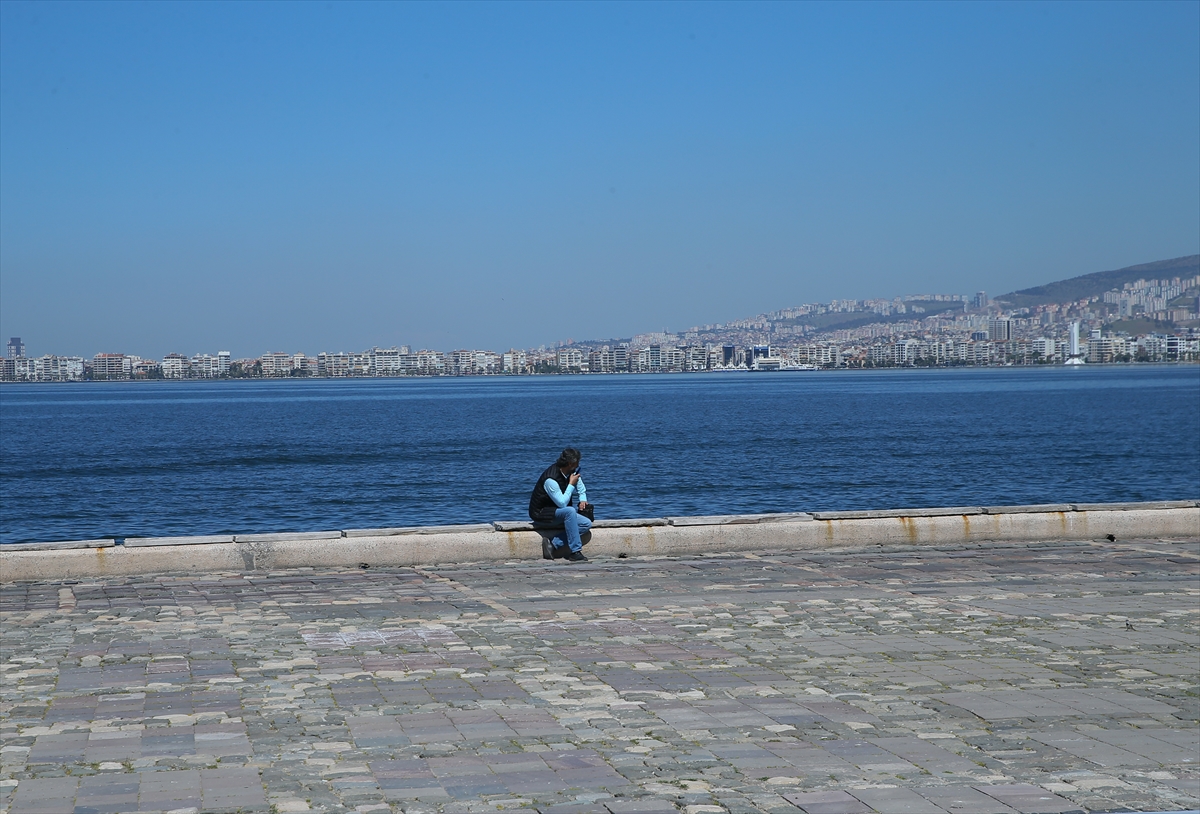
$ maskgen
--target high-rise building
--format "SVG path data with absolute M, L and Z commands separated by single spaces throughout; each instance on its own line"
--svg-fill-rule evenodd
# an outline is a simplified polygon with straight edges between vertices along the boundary
M 25 346 L 20 337 L 11 337 L 7 345 L 7 358 L 12 359 L 25 358 Z
M 1079 335 L 1079 321 L 1074 321 L 1071 326 L 1071 330 L 1069 340 L 1069 353 L 1068 357 L 1064 362 L 1065 365 L 1081 365 L 1085 363 L 1081 353 Z
M 988 339 L 992 341 L 1008 341 L 1012 339 L 1012 320 L 1007 318 L 1001 318 L 993 317 L 988 319 Z
M 621 343 L 616 346 L 613 350 L 613 365 L 615 370 L 622 371 L 628 371 L 630 366 L 629 349 L 629 344 Z

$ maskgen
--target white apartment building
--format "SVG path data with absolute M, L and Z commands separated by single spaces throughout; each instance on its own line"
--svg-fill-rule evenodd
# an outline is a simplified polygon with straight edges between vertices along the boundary
M 440 351 L 430 350 L 422 350 L 417 352 L 417 372 L 422 375 L 441 375 L 445 373 L 447 364 L 446 354 Z
M 560 369 L 565 370 L 575 369 L 580 370 L 587 370 L 582 350 L 572 348 L 572 349 L 560 349 L 557 354 L 557 364 Z
M 683 369 L 687 371 L 694 372 L 704 371 L 708 369 L 708 349 L 704 347 L 692 345 L 687 347 L 684 351 Z
M 195 378 L 215 378 L 228 373 L 229 355 L 227 351 L 224 358 L 203 353 L 193 355 L 189 361 L 190 371 L 191 376 Z
M 504 353 L 502 357 L 502 366 L 503 372 L 511 374 L 524 372 L 527 365 L 527 357 L 525 352 L 513 349 L 508 352 Z
M 446 362 L 449 373 L 459 375 L 469 375 L 474 373 L 475 351 L 471 350 L 460 349 L 451 352 L 446 358 Z
M 264 377 L 285 377 L 290 376 L 292 368 L 292 354 L 281 352 L 270 352 L 262 355 L 259 359 Z
M 44 355 L 40 357 L 28 358 L 22 356 L 4 360 L 12 364 L 11 380 L 33 382 L 50 382 L 81 381 L 84 375 L 84 361 L 82 357 L 61 357 L 54 355 Z
M 375 347 L 370 352 L 370 376 L 395 376 L 403 374 L 403 352 L 397 347 L 383 349 Z
M 588 366 L 589 372 L 609 373 L 613 372 L 613 352 L 609 347 L 605 346 L 600 349 L 590 352 L 588 358 Z
M 494 374 L 502 372 L 502 361 L 500 355 L 490 351 L 475 351 L 473 360 L 474 372 L 478 374 Z
M 332 353 L 323 352 L 317 355 L 317 370 L 319 376 L 332 377 L 345 377 L 350 375 L 351 365 L 350 355 L 344 352 Z
M 1113 362 L 1116 357 L 1122 356 L 1127 353 L 1127 342 L 1123 337 L 1103 336 L 1097 337 L 1093 336 L 1088 342 L 1087 361 L 1091 363 Z
M 975 365 L 990 365 L 992 361 L 992 346 L 990 342 L 986 341 L 975 341 L 967 344 L 966 348 L 965 361 L 970 364 Z
M 190 377 L 190 363 L 188 357 L 182 354 L 176 353 L 169 353 L 164 357 L 161 365 L 162 369 L 163 377 L 167 379 L 184 379 Z
M 662 369 L 670 371 L 683 371 L 686 357 L 686 353 L 684 349 L 676 347 L 670 347 L 662 349 Z

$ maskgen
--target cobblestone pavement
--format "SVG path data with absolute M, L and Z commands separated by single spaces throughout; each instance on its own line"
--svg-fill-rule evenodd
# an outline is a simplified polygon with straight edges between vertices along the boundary
M 994 813 L 1183 809 L 1199 805 L 1200 546 L 1195 541 L 1041 544 L 605 560 L 582 566 L 537 561 L 499 565 L 142 577 L 3 586 L 0 812 L 459 812 L 524 808 L 547 812 L 623 812 Z

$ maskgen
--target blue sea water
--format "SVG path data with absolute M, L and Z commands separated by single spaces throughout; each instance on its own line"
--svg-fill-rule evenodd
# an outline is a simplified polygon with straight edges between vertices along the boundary
M 1200 365 L 668 375 L 502 377 L 406 379 L 98 383 L 0 386 L 0 542 L 379 527 L 524 519 L 532 480 L 569 444 L 583 450 L 582 471 L 599 518 L 1022 503 L 1132 501 L 1200 498 Z

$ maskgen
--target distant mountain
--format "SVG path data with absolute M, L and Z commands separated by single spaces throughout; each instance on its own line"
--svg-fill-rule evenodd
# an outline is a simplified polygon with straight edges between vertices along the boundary
M 1092 273 L 998 296 L 995 300 L 1015 308 L 1028 307 L 1053 303 L 1063 303 L 1090 297 L 1097 297 L 1110 290 L 1122 288 L 1125 283 L 1143 279 L 1168 279 L 1176 277 L 1188 278 L 1200 273 L 1200 254 L 1136 265 L 1116 270 Z

